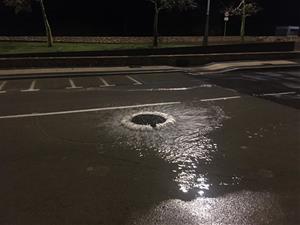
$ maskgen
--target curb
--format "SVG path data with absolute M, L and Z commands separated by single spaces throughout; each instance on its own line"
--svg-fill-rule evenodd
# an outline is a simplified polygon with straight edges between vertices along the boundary
M 294 51 L 290 52 L 258 52 L 236 53 L 199 54 L 173 55 L 145 56 L 124 56 L 118 57 L 114 56 L 100 57 L 61 57 L 57 58 L 53 57 L 39 58 L 40 57 L 32 58 L 0 58 L 0 68 L 5 69 L 45 68 L 88 67 L 109 67 L 140 66 L 162 66 L 164 65 L 176 67 L 184 67 L 201 66 L 211 62 L 220 62 L 240 60 L 265 60 L 266 58 L 271 60 L 280 59 L 300 59 L 300 52 Z
M 33 74 L 28 73 L 28 74 L 3 75 L 0 75 L 0 80 L 4 80 L 25 79 L 32 79 L 53 78 L 73 77 L 92 76 L 99 76 L 120 75 L 126 75 L 131 74 L 129 75 L 141 74 L 166 73 L 185 72 L 189 72 L 186 70 L 182 69 L 162 69 L 158 70 L 150 70 L 120 71 L 98 71 L 100 72 L 95 71 L 91 72 L 79 72 L 81 71 L 75 72 L 49 72 Z
M 187 73 L 190 75 L 195 76 L 199 76 L 212 75 L 217 74 L 230 72 L 237 71 L 247 71 L 257 69 L 261 69 L 265 70 L 272 69 L 296 69 L 300 68 L 300 64 L 296 64 L 298 65 L 278 65 L 252 66 L 246 67 L 248 66 L 238 67 L 231 67 L 223 70 L 207 71 L 189 72 Z

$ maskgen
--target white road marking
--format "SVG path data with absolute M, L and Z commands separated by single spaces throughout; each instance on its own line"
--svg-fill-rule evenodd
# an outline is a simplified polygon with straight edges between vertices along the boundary
M 248 75 L 242 75 L 242 77 L 247 78 L 251 80 L 259 80 L 264 81 L 268 79 L 267 77 L 260 77 Z
M 41 113 L 21 114 L 16 115 L 0 116 L 0 119 L 8 119 L 21 118 L 38 117 L 47 116 L 60 115 L 73 114 L 82 113 L 93 112 L 104 111 L 113 110 L 124 109 L 139 108 L 155 106 L 159 106 L 172 105 L 181 104 L 181 102 L 166 102 L 162 103 L 154 103 L 137 105 L 125 106 L 108 107 L 100 108 L 83 109 L 79 110 L 61 111 L 53 112 Z
M 135 83 L 132 84 L 136 85 L 140 85 L 144 84 L 139 81 L 128 75 L 126 77 Z
M 3 91 L 4 86 L 6 85 L 7 81 L 3 81 L 0 85 L 0 93 L 6 93 L 6 91 Z
M 300 85 L 297 84 L 292 82 L 283 82 L 282 84 L 287 87 L 295 89 L 300 89 Z
M 76 85 L 72 79 L 71 78 L 67 79 L 69 80 L 70 86 L 71 87 L 66 87 L 66 89 L 78 89 L 83 87 L 80 86 L 76 86 Z
M 33 80 L 31 83 L 30 87 L 28 88 L 30 89 L 21 90 L 21 92 L 35 92 L 40 90 L 41 89 L 37 89 L 35 88 L 36 82 L 36 80 Z
M 282 72 L 287 74 L 288 74 L 288 75 L 300 77 L 300 72 Z
M 238 99 L 242 97 L 240 96 L 234 96 L 230 97 L 222 97 L 218 98 L 204 99 L 200 100 L 201 102 L 216 101 L 227 100 L 234 99 Z
M 278 77 L 283 77 L 283 75 L 278 73 L 270 72 L 256 72 L 255 74 L 267 76 Z
M 99 76 L 100 81 L 104 84 L 99 86 L 102 87 L 116 86 L 113 84 L 109 84 L 104 78 L 100 77 Z
M 51 112 L 41 113 L 21 114 L 14 115 L 0 116 L 0 119 L 7 119 L 22 118 L 39 117 L 48 116 L 61 115 L 74 114 L 81 113 L 96 112 L 101 111 L 116 110 L 125 109 L 140 108 L 147 107 L 156 106 L 175 105 L 183 103 L 181 102 L 166 102 L 162 103 L 154 103 L 137 105 L 123 106 L 107 107 L 99 108 L 83 109 L 77 110 L 61 111 Z M 241 96 L 231 96 L 227 97 L 213 98 L 208 99 L 204 99 L 198 100 L 201 102 L 218 101 L 222 101 L 234 99 L 239 99 L 243 97 Z M 251 96 L 270 96 L 296 94 L 296 92 L 283 92 L 279 93 L 258 94 L 254 95 L 254 94 Z
M 184 91 L 191 90 L 199 88 L 210 88 L 213 86 L 209 84 L 205 84 L 203 85 L 193 86 L 189 87 L 185 87 L 171 88 L 157 88 L 141 89 L 129 89 L 128 92 L 141 92 L 145 91 L 149 92 L 158 91 Z
M 127 91 L 132 92 L 141 92 L 145 91 L 149 92 L 158 91 L 184 91 L 194 89 L 197 87 L 183 87 L 181 88 L 160 88 L 144 89 L 131 89 Z
M 272 96 L 285 95 L 296 94 L 296 92 L 282 92 L 280 93 L 272 93 L 260 94 L 252 95 L 255 96 Z

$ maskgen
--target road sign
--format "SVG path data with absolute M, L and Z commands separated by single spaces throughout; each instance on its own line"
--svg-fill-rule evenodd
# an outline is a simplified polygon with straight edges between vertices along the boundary
M 224 17 L 224 21 L 229 21 L 229 17 Z

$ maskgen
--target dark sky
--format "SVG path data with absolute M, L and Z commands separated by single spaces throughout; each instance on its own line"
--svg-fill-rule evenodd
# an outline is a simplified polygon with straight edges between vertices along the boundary
M 65 0 L 45 0 L 46 7 L 48 15 L 53 31 L 54 35 L 151 35 L 152 31 L 153 9 L 151 4 L 145 0 L 87 0 L 83 1 Z M 257 0 L 264 9 L 264 10 L 255 16 L 247 19 L 247 33 L 251 35 L 273 35 L 276 25 L 293 25 L 300 26 L 300 0 Z M 165 35 L 199 35 L 203 33 L 205 8 L 206 0 L 201 0 L 199 8 L 195 10 L 184 12 L 175 11 L 162 13 L 160 19 L 160 34 Z M 44 31 L 39 5 L 35 3 L 31 13 L 25 12 L 15 15 L 12 9 L 6 7 L 0 4 L 0 35 L 42 35 Z M 222 6 L 221 2 L 229 2 L 226 0 L 212 0 L 212 4 L 211 27 L 210 32 L 213 36 L 222 34 L 223 26 L 223 16 L 218 12 Z M 239 30 L 239 18 L 231 18 L 229 25 L 229 34 L 238 34 Z

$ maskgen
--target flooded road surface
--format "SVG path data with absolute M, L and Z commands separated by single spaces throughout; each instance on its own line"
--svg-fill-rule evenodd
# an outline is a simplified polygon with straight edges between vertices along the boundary
M 1 164 L 0 209 L 0 224 L 136 224 L 140 225 L 227 224 L 251 225 L 256 224 L 299 224 L 300 196 L 299 136 L 298 81 L 299 71 L 256 71 L 263 74 L 243 74 L 235 73 L 209 77 L 191 77 L 184 74 L 144 74 L 131 76 L 135 81 L 123 78 L 119 84 L 117 77 L 104 77 L 104 81 L 115 86 L 95 87 L 95 77 L 72 80 L 73 88 L 65 88 L 66 79 L 36 80 L 35 92 L 6 91 L 0 94 L 0 160 Z M 157 112 L 172 116 L 175 122 L 159 129 L 133 130 L 120 123 L 125 117 L 141 112 Z M 89 83 L 93 84 L 93 88 L 84 85 Z M 286 86 L 287 80 L 293 84 Z M 56 88 L 46 89 L 47 85 Z

